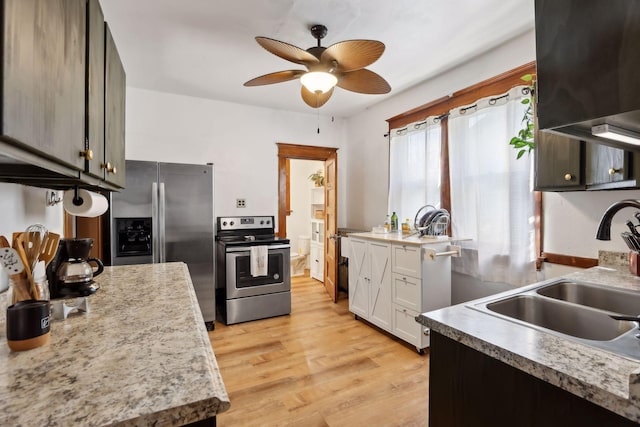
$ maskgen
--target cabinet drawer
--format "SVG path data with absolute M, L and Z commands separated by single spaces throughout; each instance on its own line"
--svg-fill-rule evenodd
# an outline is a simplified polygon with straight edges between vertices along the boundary
M 414 278 L 406 275 L 402 275 L 394 273 L 393 277 L 392 294 L 392 302 L 417 312 L 422 309 L 421 298 L 421 288 L 422 283 L 421 279 Z
M 393 303 L 393 334 L 411 344 L 412 344 L 421 349 L 429 346 L 429 329 L 414 320 L 418 313 Z
M 417 246 L 401 245 L 392 245 L 392 271 L 399 274 L 406 275 L 417 278 L 421 278 L 421 248 Z

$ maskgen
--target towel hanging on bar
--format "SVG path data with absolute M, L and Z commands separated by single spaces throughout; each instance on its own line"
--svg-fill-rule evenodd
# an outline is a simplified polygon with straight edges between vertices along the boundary
M 252 277 L 266 276 L 268 273 L 268 246 L 250 246 L 250 261 L 251 273 Z

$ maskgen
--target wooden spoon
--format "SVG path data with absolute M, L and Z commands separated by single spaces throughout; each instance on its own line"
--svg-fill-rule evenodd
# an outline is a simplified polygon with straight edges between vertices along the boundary
M 45 238 L 43 242 L 38 261 L 44 261 L 45 269 L 48 265 L 54 258 L 57 252 L 60 239 L 60 235 L 55 233 L 49 232 Z
M 27 277 L 28 287 L 29 291 L 34 299 L 38 299 L 39 293 L 34 283 L 31 270 L 25 250 L 25 243 L 23 239 L 24 233 L 20 233 L 16 239 L 16 243 L 14 247 L 18 254 L 24 265 L 24 271 Z

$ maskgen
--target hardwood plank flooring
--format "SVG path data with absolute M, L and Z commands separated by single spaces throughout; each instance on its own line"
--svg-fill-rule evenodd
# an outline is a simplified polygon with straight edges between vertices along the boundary
M 308 277 L 292 277 L 292 311 L 290 315 L 227 326 L 217 322 L 216 327 L 209 335 L 231 402 L 230 410 L 219 415 L 217 421 L 219 426 L 425 426 L 428 422 L 428 353 L 420 356 L 413 347 L 353 317 L 348 310 L 348 299 L 342 293 L 337 304 L 331 302 L 322 284 Z

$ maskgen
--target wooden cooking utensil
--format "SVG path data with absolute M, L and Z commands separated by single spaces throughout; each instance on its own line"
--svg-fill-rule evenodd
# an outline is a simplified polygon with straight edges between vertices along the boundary
M 0 248 L 7 248 L 11 247 L 8 241 L 5 236 L 1 235 L 0 236 Z
M 55 233 L 49 232 L 45 238 L 42 246 L 38 260 L 40 261 L 44 261 L 46 268 L 56 255 L 60 239 L 60 235 Z
M 23 239 L 25 233 L 20 233 L 16 239 L 16 244 L 14 247 L 22 261 L 26 275 L 28 283 L 28 289 L 34 299 L 38 299 L 39 292 L 35 286 L 30 266 L 29 265 L 29 261 L 26 255 L 25 248 L 25 243 Z
M 13 248 L 2 247 L 4 248 L 0 248 L 0 262 L 2 262 L 3 267 L 9 274 L 11 280 L 12 292 L 12 305 L 19 301 L 31 299 L 30 287 L 25 272 L 25 267 L 17 251 Z

